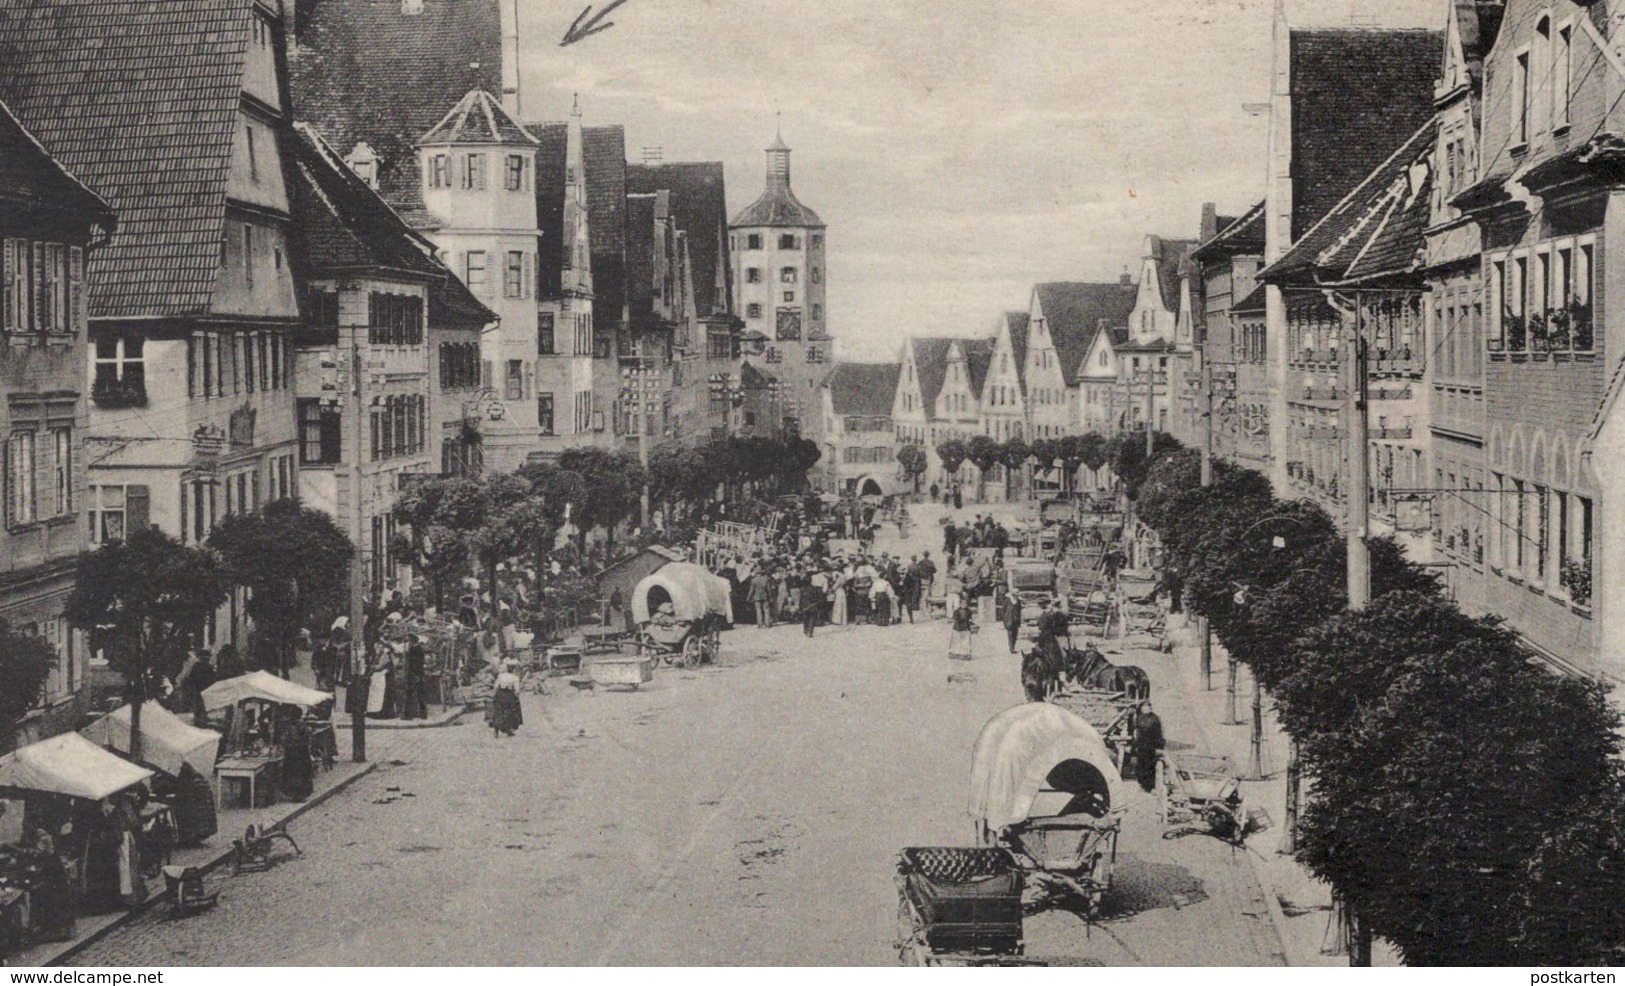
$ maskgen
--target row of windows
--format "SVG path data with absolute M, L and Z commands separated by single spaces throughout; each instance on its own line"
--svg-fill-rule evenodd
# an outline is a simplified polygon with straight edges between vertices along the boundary
M 799 269 L 795 267 L 782 267 L 780 271 L 780 283 L 792 285 L 797 284 L 799 280 Z M 763 269 L 751 267 L 744 270 L 744 276 L 746 283 L 754 284 L 762 283 Z M 821 269 L 817 267 L 812 267 L 809 272 L 809 282 L 815 284 L 822 283 Z
M 989 387 L 988 391 L 989 405 L 994 406 L 1012 406 L 1017 403 L 1017 393 L 1016 388 L 1008 385 L 997 384 Z
M 778 315 L 778 336 L 781 340 L 796 339 L 800 338 L 800 311 L 779 310 Z M 748 303 L 746 307 L 746 318 L 757 319 L 763 318 L 764 306 L 759 303 Z M 813 303 L 810 307 L 810 317 L 813 322 L 821 322 L 823 318 L 823 305 Z M 787 292 L 785 301 L 794 301 L 793 292 Z M 787 320 L 786 315 L 794 316 Z M 792 330 L 793 335 L 785 334 Z
M 414 346 L 423 344 L 425 327 L 423 298 L 413 295 L 401 295 L 374 291 L 369 294 L 369 343 L 373 345 Z
M 427 400 L 421 395 L 388 396 L 373 407 L 371 413 L 371 461 L 377 461 L 421 453 L 426 448 L 427 414 Z
M 847 464 L 871 464 L 890 463 L 894 458 L 895 454 L 891 446 L 846 446 L 843 450 L 843 462 Z
M 430 157 L 426 180 L 430 189 L 447 189 L 456 188 L 480 192 L 487 188 L 488 154 L 481 152 L 463 154 L 435 154 Z M 531 186 L 531 162 L 527 155 L 509 154 L 502 155 L 503 189 L 516 192 L 529 191 Z
M 893 423 L 891 417 L 881 416 L 848 416 L 844 418 L 843 425 L 847 433 L 888 432 L 893 430 Z
M 230 226 L 225 227 L 220 241 L 218 262 L 221 270 L 229 270 L 234 257 L 239 262 L 245 285 L 251 289 L 255 286 L 257 273 L 256 258 L 266 255 L 257 245 L 261 238 L 274 235 L 268 230 L 259 230 L 252 224 L 244 222 L 237 225 L 237 235 L 232 235 Z M 277 239 L 270 250 L 274 270 L 281 272 L 285 257 Z
M 1541 17 L 1537 25 L 1533 45 L 1515 55 L 1513 89 L 1517 113 L 1515 137 L 1518 144 L 1528 144 L 1540 130 L 1561 130 L 1569 125 L 1572 99 L 1573 43 L 1575 29 L 1572 23 L 1561 24 L 1555 30 L 1548 14 Z
M 1490 539 L 1491 562 L 1505 577 L 1516 578 L 1564 598 L 1571 596 L 1564 571 L 1577 571 L 1589 575 L 1592 566 L 1593 504 L 1590 498 L 1516 477 L 1495 473 L 1491 475 L 1492 510 L 1497 534 Z
M 292 377 L 288 363 L 292 352 L 279 332 L 263 331 L 239 332 L 199 331 L 187 338 L 188 397 L 210 397 L 286 389 Z M 104 376 L 130 383 L 129 372 L 142 362 L 139 352 L 132 356 L 129 351 L 131 339 L 123 337 L 107 338 L 97 339 L 97 382 L 99 386 Z
M 794 234 L 780 234 L 777 239 L 778 249 L 783 250 L 794 250 L 802 248 L 800 237 Z M 753 233 L 745 235 L 743 242 L 743 249 L 750 250 L 760 250 L 764 248 L 764 239 L 762 234 Z M 811 248 L 820 250 L 824 244 L 823 234 L 811 234 Z M 732 239 L 731 248 L 736 251 L 741 249 L 741 238 L 735 235 Z
M 43 519 L 64 516 L 73 513 L 73 434 L 71 426 L 54 427 L 43 433 L 34 429 L 20 429 L 12 432 L 6 441 L 4 450 L 6 517 L 7 527 L 27 525 Z M 41 499 L 41 470 L 44 474 L 44 500 Z
M 439 381 L 442 390 L 470 389 L 480 386 L 481 365 L 479 345 L 475 343 L 452 343 L 442 342 L 439 347 Z
M 1490 257 L 1488 293 L 1492 300 L 1490 321 L 1486 329 L 1488 350 L 1512 352 L 1591 351 L 1595 344 L 1593 297 L 1596 245 L 1593 237 L 1580 237 L 1541 245 L 1533 250 Z
M 9 333 L 44 332 L 63 334 L 82 332 L 86 313 L 83 298 L 84 254 L 82 247 L 16 238 L 0 240 L 0 328 Z
M 253 466 L 221 476 L 197 476 L 183 479 L 179 486 L 180 526 L 183 540 L 193 543 L 205 542 L 220 517 L 256 511 L 262 504 L 262 478 L 258 466 Z M 264 486 L 265 502 L 295 497 L 293 454 L 267 459 Z M 128 507 L 125 525 L 130 531 L 145 526 L 147 504 L 142 503 L 139 519 L 134 506 Z M 93 538 L 99 526 L 105 532 L 110 523 L 105 513 L 92 519 Z M 138 487 L 126 487 L 126 503 L 132 503 Z M 103 487 L 102 497 L 105 503 L 107 487 Z
M 571 329 L 571 349 L 566 353 L 561 353 L 558 347 L 556 317 L 554 313 L 543 313 L 539 316 L 538 333 L 538 355 L 561 355 L 594 356 L 592 317 L 588 312 L 568 312 L 561 315 Z
M 501 251 L 503 298 L 523 299 L 532 297 L 534 278 L 534 256 L 523 251 Z M 464 283 L 474 295 L 482 299 L 491 299 L 491 286 L 490 273 L 491 257 L 487 251 L 468 251 L 464 258 Z

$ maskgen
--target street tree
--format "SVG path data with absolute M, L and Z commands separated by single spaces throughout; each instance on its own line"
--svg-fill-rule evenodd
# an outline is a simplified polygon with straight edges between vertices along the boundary
M 914 444 L 904 444 L 898 450 L 897 455 L 904 481 L 908 483 L 914 492 L 918 493 L 921 480 L 928 467 L 928 456 L 924 447 Z
M 12 745 L 16 722 L 38 703 L 56 656 L 53 647 L 41 637 L 15 630 L 6 619 L 0 618 L 0 749 Z
M 1006 470 L 1006 487 L 1005 494 L 1007 499 L 1014 497 L 1016 479 L 1025 468 L 1029 460 L 1033 458 L 1033 449 L 1028 443 L 1019 437 L 1007 439 L 1000 447 L 1000 460 Z
M 455 476 L 434 479 L 415 484 L 402 491 L 397 501 L 395 515 L 410 531 L 411 556 L 415 568 L 428 580 L 438 611 L 446 610 L 446 590 L 468 574 L 472 563 L 466 532 L 483 521 L 485 502 L 483 486 L 479 479 L 467 476 Z
M 988 474 L 1002 461 L 1002 450 L 1000 444 L 988 435 L 976 435 L 971 437 L 967 443 L 967 459 L 978 469 L 978 499 L 985 500 Z
M 969 455 L 969 450 L 965 442 L 956 438 L 942 441 L 937 448 L 938 456 L 945 474 L 951 484 L 957 476 L 958 471 Z
M 63 611 L 70 624 L 88 634 L 93 648 L 100 651 L 111 669 L 125 677 L 127 697 L 132 708 L 132 757 L 140 758 L 140 709 L 155 678 L 177 673 L 191 644 L 202 631 L 207 619 L 228 598 L 229 577 L 212 552 L 180 542 L 149 526 L 132 532 L 126 540 L 110 542 L 81 559 L 75 586 Z
M 587 486 L 588 500 L 579 506 L 575 514 L 583 531 L 601 526 L 605 531 L 609 546 L 613 549 L 616 528 L 624 521 L 636 514 L 645 480 L 643 470 L 637 459 L 624 452 L 591 447 L 579 447 L 565 450 L 559 457 L 558 467 L 579 474 Z
M 208 540 L 208 546 L 217 552 L 232 583 L 248 590 L 246 613 L 255 621 L 257 641 L 262 641 L 280 674 L 286 677 L 294 645 L 301 628 L 323 623 L 345 609 L 354 544 L 327 513 L 307 508 L 294 499 L 272 500 L 257 511 L 229 516 L 217 525 Z

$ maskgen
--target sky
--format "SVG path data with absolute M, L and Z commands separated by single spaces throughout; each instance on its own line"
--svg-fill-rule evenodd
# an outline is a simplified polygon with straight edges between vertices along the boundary
M 731 214 L 759 196 L 777 115 L 793 155 L 794 191 L 828 223 L 828 321 L 842 359 L 895 359 L 902 338 L 913 335 L 989 335 L 1002 311 L 1027 309 L 1033 283 L 1054 280 L 1114 280 L 1127 268 L 1137 274 L 1144 235 L 1194 238 L 1204 201 L 1233 216 L 1263 197 L 1267 118 L 1243 107 L 1268 101 L 1272 0 L 629 0 L 609 15 L 615 27 L 563 49 L 557 43 L 586 0 L 517 0 L 522 94 L 525 118 L 563 118 L 578 93 L 586 125 L 625 124 L 629 159 L 658 146 L 665 161 L 724 161 Z M 1293 26 L 1442 27 L 1446 0 L 1288 0 Z

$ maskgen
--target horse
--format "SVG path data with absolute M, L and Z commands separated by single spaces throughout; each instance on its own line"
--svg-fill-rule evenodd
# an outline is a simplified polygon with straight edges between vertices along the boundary
M 1114 664 L 1101 652 L 1091 645 L 1082 650 L 1068 651 L 1065 670 L 1066 676 L 1073 684 L 1088 689 L 1122 693 L 1128 698 L 1136 702 L 1150 697 L 1150 682 L 1148 674 L 1139 666 Z

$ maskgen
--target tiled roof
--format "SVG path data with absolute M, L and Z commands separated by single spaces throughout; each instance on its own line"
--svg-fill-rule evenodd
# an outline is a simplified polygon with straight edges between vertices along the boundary
M 984 384 L 990 368 L 995 339 L 968 339 L 961 342 L 961 346 L 966 358 L 967 371 L 972 392 L 977 398 L 981 397 Z
M 1053 282 L 1036 285 L 1035 290 L 1068 387 L 1077 385 L 1080 367 L 1100 326 L 1114 327 L 1126 325 L 1136 303 L 1137 288 L 1134 284 L 1070 282 Z
M 1231 305 L 1230 312 L 1234 314 L 1247 314 L 1262 313 L 1266 311 L 1267 303 L 1267 285 L 1259 281 L 1253 291 L 1240 301 Z
M 892 410 L 902 364 L 894 363 L 839 363 L 824 381 L 830 392 L 833 411 L 838 415 L 890 416 Z
M 620 124 L 601 127 L 588 127 L 583 129 L 583 161 L 587 191 L 594 288 L 594 322 L 600 332 L 614 331 L 622 318 L 627 296 L 626 243 L 626 166 L 624 129 Z
M 1251 253 L 1261 253 L 1265 246 L 1264 216 L 1266 202 L 1260 201 L 1243 216 L 1227 221 L 1227 217 L 1220 217 L 1215 236 L 1193 248 L 1192 256 L 1199 260 L 1206 260 Z
M 431 130 L 419 139 L 418 146 L 431 146 L 469 144 L 492 144 L 534 146 L 537 141 L 503 109 L 496 97 L 480 88 L 469 91 Z
M 644 193 L 668 190 L 670 208 L 679 228 L 687 233 L 697 311 L 700 316 L 726 314 L 731 311 L 730 293 L 726 286 L 731 283 L 728 249 L 728 219 L 726 209 L 724 170 L 721 161 L 651 165 L 627 165 L 627 192 Z
M 1004 315 L 1011 341 L 1012 357 L 1016 370 L 1020 388 L 1025 395 L 1025 360 L 1027 352 L 1028 334 L 1031 315 L 1027 312 L 1008 311 Z
M 563 225 L 567 175 L 568 125 L 564 123 L 536 123 L 527 125 L 527 130 L 538 143 L 535 181 L 538 227 L 542 232 L 538 249 L 538 298 L 552 300 L 562 295 L 562 273 L 566 235 Z
M 187 3 L 117 2 L 110 0 L 0 0 L 0 94 L 17 118 L 63 166 L 105 200 L 119 216 L 118 229 L 88 267 L 91 317 L 202 314 L 212 307 L 234 131 L 239 110 L 251 7 L 243 0 L 191 0 Z
M 1430 189 L 1428 158 L 1434 144 L 1436 129 L 1431 118 L 1316 224 L 1276 262 L 1260 272 L 1260 279 L 1278 281 L 1312 273 L 1319 282 L 1332 283 L 1384 273 L 1414 270 L 1428 216 Z
M 376 0 L 305 0 L 296 6 L 298 56 L 289 60 L 293 104 L 343 155 L 363 140 L 379 155 L 378 176 L 383 197 L 416 227 L 431 222 L 423 208 L 416 142 L 439 122 L 451 106 L 472 89 L 500 92 L 502 61 L 499 0 L 423 0 L 420 14 L 402 15 L 398 4 Z M 193 6 L 189 3 L 145 4 L 141 6 Z
M 949 337 L 911 337 L 908 341 L 913 350 L 916 377 L 919 385 L 922 407 L 930 409 L 939 395 L 945 379 L 948 353 L 956 339 Z
M 4 102 L 0 100 L 0 199 L 71 211 L 108 231 L 114 228 L 115 220 L 109 205 L 65 169 L 18 121 Z
M 821 228 L 825 225 L 817 213 L 802 203 L 788 186 L 769 186 L 756 201 L 736 215 L 730 223 L 731 227 L 772 227 Z
M 1189 252 L 1197 245 L 1197 241 L 1185 239 L 1167 239 L 1159 237 L 1156 263 L 1159 279 L 1159 285 L 1165 307 L 1169 311 L 1177 313 L 1179 309 L 1180 295 L 1180 270 Z
M 415 231 L 366 183 L 355 174 L 309 124 L 297 123 L 293 152 L 292 212 L 309 262 L 315 271 L 362 267 L 379 267 L 431 277 L 447 276 L 450 272 L 434 257 L 434 246 Z
M 431 283 L 429 291 L 429 324 L 434 327 L 464 328 L 478 330 L 497 321 L 498 317 L 472 294 L 460 278 L 452 275 Z
M 1291 31 L 1290 46 L 1293 206 L 1291 235 L 1296 241 L 1434 115 L 1433 94 L 1445 45 L 1441 32 L 1417 30 L 1336 29 Z

